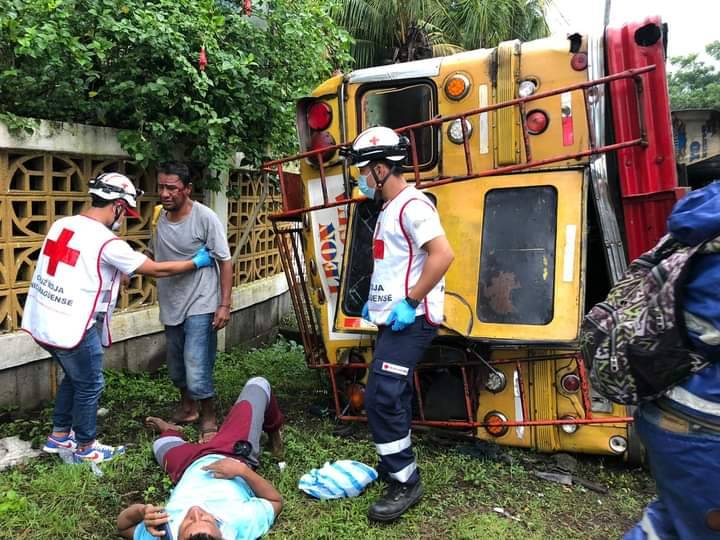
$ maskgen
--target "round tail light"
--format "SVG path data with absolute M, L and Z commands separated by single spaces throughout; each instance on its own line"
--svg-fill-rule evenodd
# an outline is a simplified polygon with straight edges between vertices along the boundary
M 509 428 L 505 425 L 503 423 L 507 422 L 507 417 L 498 411 L 492 411 L 485 416 L 483 421 L 487 432 L 494 437 L 500 437 L 506 434 Z
M 575 373 L 566 374 L 566 375 L 562 377 L 561 382 L 561 387 L 564 392 L 570 394 L 578 392 L 581 386 L 581 382 L 579 377 Z
M 324 131 L 322 132 L 318 132 L 312 135 L 310 143 L 310 151 L 317 151 L 327 147 L 335 146 L 336 142 L 332 135 L 328 132 Z M 329 149 L 321 153 L 323 162 L 329 161 L 336 153 L 336 149 Z M 317 154 L 309 157 L 312 162 L 317 164 L 319 161 Z
M 579 425 L 577 424 L 562 424 L 561 427 L 564 432 L 568 434 L 574 434 L 578 429 Z M 560 419 L 562 420 L 575 420 L 575 417 L 569 415 L 568 416 L 564 416 Z
M 543 110 L 531 110 L 526 117 L 527 132 L 533 135 L 538 135 L 542 133 L 547 129 L 549 122 L 547 115 Z
M 576 53 L 572 56 L 571 61 L 571 66 L 573 70 L 578 71 L 582 71 L 586 69 L 588 65 L 588 58 L 586 53 L 579 52 L 581 53 Z
M 329 127 L 332 121 L 332 111 L 330 106 L 324 102 L 316 102 L 309 106 L 307 110 L 307 117 L 308 125 L 312 130 L 320 131 Z

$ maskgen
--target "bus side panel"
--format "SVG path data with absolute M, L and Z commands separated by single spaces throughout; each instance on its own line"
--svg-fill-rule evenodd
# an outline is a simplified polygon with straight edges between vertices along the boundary
M 659 17 L 650 17 L 641 22 L 624 25 L 620 28 L 608 28 L 606 32 L 606 49 L 608 57 L 608 75 L 634 68 L 655 65 L 655 70 L 641 76 L 643 83 L 643 91 L 640 97 L 645 125 L 646 147 L 637 146 L 618 150 L 618 162 L 623 209 L 625 220 L 628 256 L 631 261 L 652 247 L 665 232 L 667 216 L 676 200 L 678 194 L 669 101 L 666 82 L 663 26 Z M 610 83 L 615 142 L 627 141 L 641 136 L 639 112 L 632 78 Z

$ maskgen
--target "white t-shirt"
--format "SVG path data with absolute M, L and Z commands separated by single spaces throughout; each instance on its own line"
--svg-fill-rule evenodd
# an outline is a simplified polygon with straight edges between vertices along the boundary
M 143 254 L 134 250 L 126 241 L 118 239 L 107 243 L 101 253 L 100 260 L 100 271 L 103 282 L 111 282 L 116 270 L 129 275 L 134 273 L 149 258 Z M 110 299 L 110 291 L 106 291 L 99 300 L 95 312 L 100 313 L 106 312 Z

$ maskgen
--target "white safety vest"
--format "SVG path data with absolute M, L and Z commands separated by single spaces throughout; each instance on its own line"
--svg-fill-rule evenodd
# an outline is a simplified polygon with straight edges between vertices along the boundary
M 405 298 L 419 279 L 428 254 L 421 246 L 427 241 L 444 234 L 437 215 L 437 211 L 430 201 L 423 193 L 412 186 L 407 186 L 393 199 L 385 203 L 376 224 L 373 240 L 374 267 L 371 282 L 368 303 L 370 320 L 377 325 L 385 325 L 394 306 Z M 439 325 L 444 319 L 444 294 L 445 282 L 443 277 L 420 303 L 416 309 L 416 316 L 423 315 L 430 324 Z M 414 239 L 419 234 L 423 238 L 419 246 Z
M 53 224 L 42 246 L 23 311 L 22 329 L 30 333 L 37 342 L 54 347 L 68 349 L 76 347 L 82 339 L 87 329 L 93 326 L 95 313 L 105 312 L 101 335 L 102 345 L 109 347 L 112 342 L 109 329 L 111 315 L 116 303 L 120 282 L 118 269 L 108 271 L 108 265 L 101 265 L 100 257 L 107 243 L 120 239 L 104 225 L 90 218 L 79 215 L 60 219 Z

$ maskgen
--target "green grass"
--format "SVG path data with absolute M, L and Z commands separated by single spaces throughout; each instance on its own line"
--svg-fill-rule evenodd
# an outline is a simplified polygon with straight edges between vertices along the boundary
M 395 524 L 382 526 L 369 523 L 365 515 L 370 504 L 383 490 L 378 482 L 359 498 L 324 502 L 311 500 L 296 488 L 300 475 L 330 460 L 353 458 L 373 465 L 376 457 L 365 426 L 358 424 L 352 437 L 339 438 L 332 435 L 333 422 L 307 414 L 308 405 L 329 400 L 322 374 L 304 367 L 302 351 L 297 345 L 281 340 L 266 348 L 221 355 L 215 370 L 221 411 L 225 413 L 248 377 L 261 374 L 270 380 L 286 416 L 285 438 L 287 468 L 282 473 L 268 453 L 259 471 L 278 487 L 285 499 L 285 508 L 268 538 L 399 539 L 421 538 L 494 539 L 602 539 L 618 537 L 635 522 L 653 492 L 651 478 L 643 470 L 629 469 L 614 459 L 590 456 L 578 457 L 578 475 L 606 486 L 610 492 L 604 496 L 576 486 L 566 487 L 535 478 L 531 469 L 545 458 L 528 451 L 508 450 L 512 463 L 475 459 L 459 453 L 454 446 L 442 445 L 425 433 L 414 438 L 426 492 L 423 502 Z M 54 456 L 44 456 L 26 465 L 0 473 L 0 538 L 56 540 L 60 538 L 113 539 L 115 518 L 120 510 L 132 502 L 163 502 L 172 485 L 151 456 L 152 435 L 143 427 L 143 420 L 149 413 L 168 416 L 176 395 L 164 372 L 152 375 L 109 372 L 101 406 L 110 410 L 100 421 L 103 442 L 129 445 L 125 457 L 101 466 L 104 476 L 96 477 L 87 466 L 65 466 Z M 1 423 L 0 436 L 19 435 L 39 446 L 50 428 L 51 407 Z M 493 510 L 500 507 L 517 521 Z

